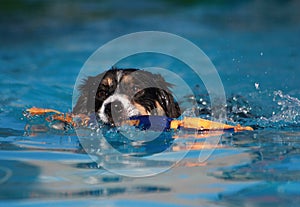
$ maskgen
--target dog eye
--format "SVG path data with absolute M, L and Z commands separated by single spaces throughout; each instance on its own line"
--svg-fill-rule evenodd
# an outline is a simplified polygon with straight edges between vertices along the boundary
M 137 86 L 131 86 L 128 90 L 132 95 L 136 94 L 139 90 L 140 91 L 139 87 Z
M 134 86 L 133 89 L 134 92 L 136 92 L 140 89 L 136 86 Z
M 107 92 L 105 91 L 99 91 L 98 94 L 99 97 L 107 96 Z

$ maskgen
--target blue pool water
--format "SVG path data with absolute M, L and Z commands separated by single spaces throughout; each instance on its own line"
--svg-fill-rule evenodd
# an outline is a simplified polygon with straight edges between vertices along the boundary
M 299 2 L 295 0 L 285 1 L 212 1 L 144 1 L 130 2 L 104 1 L 100 3 L 93 1 L 60 2 L 56 1 L 6 1 L 0 9 L 0 93 L 0 206 L 192 206 L 298 206 L 300 199 L 300 91 L 299 87 L 300 67 L 299 61 L 300 29 Z M 221 78 L 227 96 L 227 122 L 235 124 L 251 125 L 255 130 L 250 132 L 230 133 L 223 134 L 218 146 L 207 161 L 198 162 L 199 153 L 208 149 L 195 149 L 188 150 L 191 144 L 183 135 L 177 139 L 175 147 L 158 155 L 153 163 L 138 166 L 142 170 L 157 170 L 156 161 L 160 160 L 162 165 L 175 159 L 183 153 L 185 157 L 172 168 L 153 176 L 141 178 L 126 177 L 110 172 L 93 161 L 84 151 L 75 133 L 51 130 L 47 132 L 28 132 L 24 128 L 30 121 L 23 111 L 32 106 L 57 109 L 66 112 L 71 111 L 73 87 L 77 76 L 86 59 L 100 46 L 121 35 L 146 30 L 154 30 L 174 33 L 190 40 L 203 50 L 213 62 Z M 189 73 L 187 69 L 180 70 L 182 65 L 169 58 L 144 55 L 119 63 L 119 66 L 130 67 L 158 66 L 172 69 L 188 80 L 191 87 L 200 84 Z M 200 101 L 198 106 L 202 113 L 209 112 L 209 106 Z M 208 102 L 204 91 L 198 95 Z M 196 144 L 202 140 L 196 137 Z

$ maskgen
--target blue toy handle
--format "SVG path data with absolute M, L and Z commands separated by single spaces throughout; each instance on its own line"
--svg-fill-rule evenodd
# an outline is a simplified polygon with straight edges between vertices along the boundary
M 164 116 L 157 116 L 139 115 L 141 116 L 136 116 L 130 117 L 130 120 L 132 120 L 136 121 L 136 125 L 135 126 L 143 130 L 148 130 L 148 129 L 156 131 L 169 131 L 171 122 L 174 119 Z

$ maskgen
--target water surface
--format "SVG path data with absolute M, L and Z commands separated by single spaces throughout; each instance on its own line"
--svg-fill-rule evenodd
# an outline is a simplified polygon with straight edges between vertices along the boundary
M 300 162 L 299 143 L 300 136 L 299 127 L 300 120 L 299 59 L 300 34 L 299 23 L 298 1 L 230 1 L 223 3 L 218 1 L 208 2 L 160 1 L 146 2 L 148 1 L 128 2 L 104 1 L 99 4 L 93 1 L 58 2 L 12 1 L 1 8 L 0 23 L 0 79 L 1 92 L 0 101 L 0 205 L 21 206 L 100 206 L 275 206 L 297 206 L 299 199 Z M 181 146 L 190 144 L 183 138 L 176 139 L 178 147 L 163 153 L 159 159 L 168 162 L 174 160 L 182 152 L 187 153 L 180 163 L 163 173 L 154 176 L 143 178 L 124 177 L 110 172 L 95 163 L 83 150 L 75 133 L 65 133 L 52 130 L 45 133 L 28 133 L 23 129 L 28 120 L 23 114 L 25 109 L 32 106 L 54 108 L 63 111 L 71 111 L 72 93 L 77 75 L 85 61 L 96 49 L 108 41 L 125 34 L 147 30 L 154 30 L 171 32 L 189 39 L 204 51 L 216 66 L 224 85 L 228 102 L 227 118 L 229 123 L 241 123 L 255 128 L 254 132 L 227 133 L 223 135 L 218 147 L 205 163 L 199 163 L 198 159 L 201 149 L 188 150 Z M 119 66 L 130 67 L 158 66 L 171 69 L 190 80 L 190 85 L 202 84 L 189 77 L 188 70 L 181 70 L 182 65 L 174 60 L 160 57 L 149 60 L 146 54 L 124 62 Z M 204 99 L 199 102 L 199 111 L 209 112 L 209 107 L 202 102 L 207 100 L 204 88 L 200 96 Z M 155 171 L 155 164 L 149 167 Z

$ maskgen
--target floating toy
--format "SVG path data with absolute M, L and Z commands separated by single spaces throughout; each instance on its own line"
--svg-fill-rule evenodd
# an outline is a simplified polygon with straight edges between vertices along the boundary
M 165 116 L 151 116 L 143 115 L 141 116 L 136 116 L 132 117 L 128 120 L 122 123 L 125 124 L 138 127 L 138 128 L 146 130 L 147 129 L 164 131 L 173 130 L 186 129 L 190 129 L 200 131 L 232 131 L 236 132 L 245 131 L 251 131 L 254 129 L 248 125 L 244 127 L 239 124 L 235 126 L 221 123 L 200 118 L 196 117 L 185 117 L 181 120 L 177 119 L 169 118 Z M 52 109 L 48 109 L 32 107 L 32 108 L 26 110 L 31 116 L 38 115 L 44 115 L 49 114 L 49 116 L 45 117 L 45 120 L 49 122 L 54 121 L 60 121 L 73 126 L 77 128 L 78 124 L 74 122 L 72 113 L 63 113 L 59 111 Z M 89 121 L 89 117 L 85 115 L 79 116 L 81 115 L 75 115 L 81 119 L 81 125 L 87 125 L 88 121 Z

